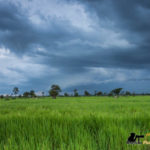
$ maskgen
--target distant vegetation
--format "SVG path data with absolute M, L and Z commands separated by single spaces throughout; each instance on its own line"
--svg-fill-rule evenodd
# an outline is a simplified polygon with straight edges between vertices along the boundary
M 31 98 L 36 97 L 36 95 L 34 91 L 34 90 L 29 91 L 31 92 L 25 92 L 23 93 L 23 97 L 29 98 L 33 97 Z
M 15 96 L 19 93 L 19 88 L 18 87 L 14 87 L 13 92 Z
M 100 91 L 96 91 L 95 89 L 94 93 L 90 93 L 89 91 L 85 90 L 83 94 L 79 93 L 77 89 L 74 89 L 72 92 L 72 94 L 65 92 L 64 93 L 65 94 L 61 94 L 63 93 L 61 89 L 59 85 L 56 84 L 52 85 L 48 93 L 50 94 L 48 95 L 46 95 L 45 92 L 41 92 L 41 95 L 36 95 L 35 91 L 33 90 L 24 92 L 23 94 L 19 94 L 19 89 L 18 87 L 14 87 L 12 91 L 12 94 L 10 95 L 0 95 L 0 99 L 6 98 L 4 99 L 9 100 L 11 98 L 15 99 L 17 97 L 33 98 L 40 97 L 45 97 L 50 96 L 54 99 L 59 96 L 64 97 L 62 96 L 67 97 L 72 97 L 87 96 L 85 97 L 92 96 L 112 96 L 118 98 L 116 97 L 123 96 L 128 96 L 145 95 L 150 95 L 150 93 L 142 93 L 138 94 L 133 92 L 133 93 L 129 91 L 123 91 L 123 88 L 117 88 L 112 90 L 108 93 Z
M 56 98 L 59 94 L 61 91 L 61 87 L 60 89 L 59 85 L 52 85 L 50 91 L 49 90 L 49 95 L 53 97 L 52 98 L 56 99 Z

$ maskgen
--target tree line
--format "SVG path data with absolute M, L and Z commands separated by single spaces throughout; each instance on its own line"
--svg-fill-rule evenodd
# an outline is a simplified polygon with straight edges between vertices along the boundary
M 57 96 L 73 97 L 84 96 L 111 96 L 118 97 L 120 95 L 125 96 L 129 96 L 133 95 L 131 96 L 140 95 L 150 95 L 149 93 L 144 93 L 146 94 L 142 93 L 140 94 L 132 93 L 129 91 L 123 91 L 123 88 L 116 88 L 112 90 L 108 93 L 100 91 L 94 91 L 94 94 L 91 94 L 89 91 L 85 90 L 83 95 L 80 95 L 77 89 L 75 89 L 73 90 L 73 94 L 70 94 L 66 92 L 62 95 L 60 95 L 60 91 L 61 93 L 62 91 L 59 85 L 53 84 L 55 85 L 52 85 L 48 93 L 49 93 L 49 97 L 50 96 L 54 99 L 56 99 Z M 14 87 L 12 91 L 12 92 L 11 96 L 6 95 L 4 96 L 5 95 L 0 95 L 0 98 L 9 97 L 14 97 L 12 98 L 19 97 L 32 98 L 37 97 L 37 96 L 34 90 L 24 92 L 22 95 L 18 95 L 19 93 L 19 89 L 18 87 Z M 46 96 L 44 92 L 43 91 L 41 96 Z

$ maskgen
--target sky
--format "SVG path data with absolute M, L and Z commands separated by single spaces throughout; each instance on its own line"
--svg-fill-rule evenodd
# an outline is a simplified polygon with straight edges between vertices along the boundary
M 129 90 L 132 92 L 150 92 L 150 7 L 150 0 L 20 0 L 0 0 L 0 93 L 11 93 L 13 87 L 19 87 L 20 93 L 31 90 L 47 92 L 52 84 L 59 84 L 63 92 L 71 92 L 76 88 L 81 93 L 85 90 L 89 90 L 90 92 L 99 91 L 108 92 L 115 88 L 123 88 L 124 91 Z

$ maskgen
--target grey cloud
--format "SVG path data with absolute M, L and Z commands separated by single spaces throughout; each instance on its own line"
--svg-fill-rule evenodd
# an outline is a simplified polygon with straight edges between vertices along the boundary
M 0 23 L 0 31 L 1 35 L 0 36 L 1 42 L 0 44 L 11 49 L 12 50 L 16 51 L 16 50 L 21 53 L 22 53 L 24 49 L 27 49 L 29 45 L 35 42 L 37 38 L 34 34 L 34 32 L 35 32 L 33 28 L 30 24 L 29 21 L 16 6 L 11 3 L 5 3 L 1 2 L 0 7 L 0 12 L 1 16 Z
M 41 82 L 39 78 L 29 77 L 27 85 L 33 88 L 32 85 L 42 85 L 38 87 L 43 88 L 54 81 L 57 82 L 60 78 L 64 78 L 73 75 L 82 75 L 89 74 L 88 67 L 97 67 L 118 69 L 118 68 L 130 70 L 140 69 L 142 73 L 144 69 L 148 71 L 141 75 L 146 77 L 149 73 L 150 65 L 150 33 L 150 23 L 149 19 L 150 13 L 150 2 L 146 0 L 141 1 L 137 0 L 128 1 L 122 0 L 69 0 L 72 4 L 77 2 L 85 8 L 85 11 L 96 25 L 91 27 L 95 31 L 91 32 L 86 32 L 72 25 L 69 21 L 61 19 L 55 16 L 53 17 L 46 17 L 38 12 L 37 14 L 44 23 L 45 26 L 39 25 L 35 25 L 29 18 L 28 13 L 22 10 L 12 2 L 2 1 L 0 3 L 0 45 L 10 49 L 15 55 L 19 55 L 19 57 L 27 55 L 28 56 L 33 57 L 36 64 L 42 64 L 50 68 L 52 66 L 58 69 L 60 74 L 53 76 L 41 76 Z M 111 88 L 121 85 L 127 87 L 127 85 L 118 83 L 108 83 L 101 86 L 106 89 L 107 85 Z M 115 45 L 113 40 L 113 36 L 115 40 L 117 35 L 118 44 L 121 39 L 125 42 L 124 46 Z M 88 83 L 85 87 L 93 89 L 100 85 L 96 85 Z M 43 48 L 43 51 L 38 51 L 37 48 Z M 109 32 L 114 34 L 111 38 Z M 20 71 L 16 67 L 17 74 Z M 139 81 L 132 79 L 135 83 Z M 68 2 L 67 0 L 63 0 L 64 3 Z M 78 88 L 83 86 L 78 84 Z M 108 47 L 107 42 L 104 44 L 108 39 Z M 144 82 L 146 78 L 143 77 Z M 104 34 L 102 34 L 103 30 Z
M 58 50 L 56 42 L 57 41 L 63 42 L 65 40 L 71 40 L 72 38 L 77 37 L 77 33 L 76 35 L 77 30 L 71 30 L 71 28 L 72 28 L 70 24 L 65 22 L 66 21 L 61 21 L 57 19 L 49 18 L 51 20 L 46 22 L 49 25 L 46 30 L 41 27 L 41 28 L 36 27 L 35 25 L 31 23 L 31 22 L 26 14 L 22 14 L 23 12 L 16 6 L 11 3 L 3 2 L 1 2 L 0 9 L 1 18 L 0 23 L 0 31 L 1 35 L 0 36 L 1 42 L 0 44 L 5 46 L 18 53 L 23 53 L 23 52 L 32 50 L 34 47 L 34 45 L 40 45 L 51 51 Z M 47 19 L 43 18 L 44 22 L 45 21 Z

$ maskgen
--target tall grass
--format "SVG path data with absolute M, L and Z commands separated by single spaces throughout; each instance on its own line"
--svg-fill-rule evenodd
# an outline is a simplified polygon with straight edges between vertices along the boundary
M 63 98 L 58 98 L 54 100 L 50 98 L 30 99 L 21 99 L 5 101 L 6 100 L 0 100 L 0 150 L 150 150 L 150 145 L 127 145 L 126 143 L 127 139 L 131 132 L 135 132 L 137 134 L 145 134 L 150 132 L 150 96 L 137 96 L 135 97 L 121 97 L 117 98 L 107 97 L 87 97 L 69 98 L 71 97 Z

